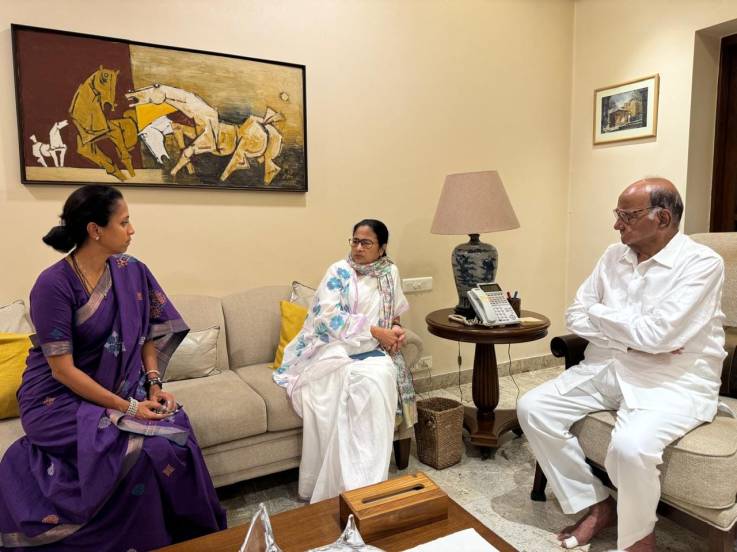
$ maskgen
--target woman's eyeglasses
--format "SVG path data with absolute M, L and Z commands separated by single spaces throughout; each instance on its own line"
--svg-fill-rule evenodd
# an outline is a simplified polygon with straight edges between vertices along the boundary
M 361 246 L 365 249 L 371 248 L 376 242 L 368 239 L 349 238 L 348 242 L 351 247 L 356 247 Z

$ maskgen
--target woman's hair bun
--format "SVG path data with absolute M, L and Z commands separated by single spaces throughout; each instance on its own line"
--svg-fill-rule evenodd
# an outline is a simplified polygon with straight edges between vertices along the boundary
M 66 200 L 60 217 L 61 225 L 54 227 L 42 238 L 43 242 L 60 252 L 66 253 L 83 245 L 88 238 L 87 226 L 91 222 L 103 227 L 107 225 L 118 203 L 123 197 L 119 190 L 111 186 L 105 185 L 85 185 L 73 192 Z
M 72 250 L 75 246 L 75 240 L 70 234 L 66 226 L 60 225 L 54 227 L 42 238 L 43 242 L 60 252 L 66 253 Z

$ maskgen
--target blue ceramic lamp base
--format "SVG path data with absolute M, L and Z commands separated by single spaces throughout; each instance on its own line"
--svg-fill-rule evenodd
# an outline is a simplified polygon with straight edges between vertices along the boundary
M 495 280 L 498 262 L 498 254 L 495 246 L 479 241 L 479 234 L 469 234 L 470 241 L 459 245 L 454 248 L 451 259 L 459 301 L 455 308 L 456 313 L 470 318 L 476 316 L 467 295 L 467 291 L 474 287 L 479 283 L 486 282 L 491 282 Z

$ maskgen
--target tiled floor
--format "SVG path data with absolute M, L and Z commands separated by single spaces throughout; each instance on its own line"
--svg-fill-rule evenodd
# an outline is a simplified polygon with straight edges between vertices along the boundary
M 397 471 L 393 465 L 390 471 L 390 477 L 419 470 L 424 471 L 455 500 L 494 531 L 523 552 L 561 551 L 555 536 L 556 531 L 571 523 L 578 516 L 565 516 L 550 492 L 546 503 L 534 502 L 528 499 L 534 471 L 534 459 L 524 438 L 515 438 L 511 432 L 498 450 L 494 458 L 483 461 L 475 447 L 467 445 L 465 455 L 460 463 L 444 470 L 436 470 L 419 462 L 413 448 L 410 464 L 406 471 Z M 270 514 L 302 506 L 297 499 L 297 469 L 218 489 L 218 493 L 227 512 L 229 526 L 248 523 L 260 502 L 264 502 Z M 560 368 L 549 368 L 516 375 L 513 382 L 508 376 L 500 379 L 500 408 L 513 408 L 520 386 L 520 394 L 559 373 Z M 696 552 L 706 549 L 696 536 L 665 519 L 657 524 L 658 551 Z M 589 546 L 577 549 L 600 552 L 616 548 L 616 535 L 614 529 L 609 529 Z M 471 402 L 471 385 L 456 386 L 429 393 Z

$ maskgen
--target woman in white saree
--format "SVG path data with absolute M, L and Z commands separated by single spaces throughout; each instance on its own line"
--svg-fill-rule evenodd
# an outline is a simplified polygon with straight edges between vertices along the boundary
M 400 351 L 406 337 L 398 318 L 408 307 L 396 265 L 385 255 L 389 232 L 381 221 L 368 219 L 355 224 L 350 240 L 351 252 L 347 258 L 330 266 L 320 284 L 302 330 L 286 348 L 282 365 L 275 371 L 274 380 L 285 387 L 294 409 L 303 419 L 303 444 L 299 478 L 299 495 L 313 503 L 337 495 L 341 492 L 382 481 L 387 479 L 395 427 L 411 427 L 416 421 L 415 397 L 411 377 Z

